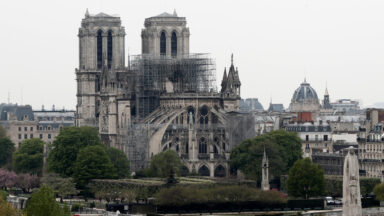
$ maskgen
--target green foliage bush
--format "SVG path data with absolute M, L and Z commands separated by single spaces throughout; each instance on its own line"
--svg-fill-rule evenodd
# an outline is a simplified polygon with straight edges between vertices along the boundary
M 203 187 L 195 185 L 179 185 L 168 188 L 162 188 L 155 196 L 156 200 L 156 204 L 161 205 L 185 205 L 193 203 L 220 203 L 233 202 L 231 203 L 250 201 L 257 201 L 261 203 L 269 204 L 273 204 L 286 203 L 286 199 L 283 194 L 277 191 L 261 191 L 260 189 L 254 188 L 244 185 L 216 185 L 208 187 Z
M 313 163 L 309 158 L 305 158 L 297 161 L 295 163 L 290 169 L 287 181 L 287 186 L 288 194 L 295 197 L 302 197 L 306 199 L 310 197 L 319 196 L 323 195 L 325 191 L 325 183 L 324 172 L 322 168 L 318 165 Z
M 43 185 L 38 191 L 33 193 L 31 196 L 30 200 L 28 200 L 27 205 L 26 211 L 27 215 L 36 216 L 70 216 L 70 213 L 68 207 L 64 208 L 61 208 L 59 204 L 55 201 L 53 190 L 47 186 Z
M 52 149 L 49 155 L 48 162 L 48 166 L 50 170 L 54 172 L 59 174 L 64 177 L 72 177 L 75 168 L 75 164 L 78 154 L 80 150 L 88 146 L 103 146 L 98 133 L 97 129 L 90 127 L 85 126 L 83 127 L 66 127 L 61 130 L 59 134 L 56 138 L 52 145 Z
M 116 178 L 116 174 L 112 164 L 106 152 L 104 147 L 100 146 L 89 146 L 80 150 L 76 161 L 73 175 L 74 179 L 77 184 L 78 188 L 84 188 L 88 184 L 91 179 L 101 179 Z
M 173 174 L 181 175 L 180 174 L 183 164 L 181 160 L 176 152 L 172 150 L 168 150 L 168 151 L 163 152 L 156 155 L 152 158 L 149 168 L 144 171 L 144 175 L 148 176 L 149 177 L 159 177 L 166 178 Z
M 296 133 L 287 132 L 282 130 L 278 130 L 251 139 L 245 140 L 239 145 L 233 148 L 231 152 L 230 163 L 232 168 L 236 170 L 238 169 L 242 171 L 248 178 L 261 180 L 261 166 L 264 149 L 265 149 L 269 159 L 271 178 L 280 176 L 282 174 L 287 174 L 289 169 L 294 163 L 294 162 L 302 157 L 301 142 L 300 138 L 298 137 Z
M 2 200 L 5 200 L 3 201 L 7 200 L 8 193 L 6 191 L 0 190 L 0 198 L 2 198 Z
M 1 134 L 0 136 L 0 167 L 2 167 L 6 165 L 11 166 L 12 164 L 12 156 L 15 150 L 14 143 L 7 137 L 1 137 Z
M 114 167 L 117 177 L 121 179 L 130 177 L 130 163 L 125 153 L 122 151 L 118 149 L 114 148 L 107 148 L 107 154 L 111 161 Z
M 41 176 L 42 172 L 43 164 L 43 159 L 44 143 L 41 139 L 35 138 L 31 138 L 33 139 L 24 140 L 21 144 L 18 150 L 14 153 L 13 158 L 13 162 L 14 170 L 18 173 L 25 173 L 36 174 L 40 176 Z
M 377 185 L 376 185 L 373 191 L 375 196 L 376 196 L 376 199 L 380 201 L 384 201 L 384 183 L 382 183 Z

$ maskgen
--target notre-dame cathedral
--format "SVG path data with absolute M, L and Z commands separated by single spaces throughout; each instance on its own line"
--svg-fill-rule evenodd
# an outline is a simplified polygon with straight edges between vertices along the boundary
M 104 13 L 93 15 L 87 11 L 78 32 L 79 42 L 79 67 L 76 71 L 77 89 L 77 102 L 76 125 L 81 126 L 87 125 L 98 128 L 102 141 L 110 146 L 122 149 L 128 156 L 134 170 L 145 167 L 153 156 L 163 151 L 171 149 L 177 152 L 184 162 L 183 174 L 194 172 L 204 176 L 226 177 L 229 172 L 228 160 L 231 147 L 229 143 L 228 120 L 228 113 L 239 110 L 240 100 L 240 82 L 238 70 L 234 66 L 232 58 L 228 73 L 225 68 L 220 91 L 216 90 L 215 63 L 207 54 L 189 54 L 189 41 L 190 33 L 185 17 L 180 17 L 174 12 L 173 14 L 165 13 L 145 19 L 141 35 L 142 41 L 142 54 L 125 57 L 125 29 L 121 24 L 120 17 L 108 15 Z

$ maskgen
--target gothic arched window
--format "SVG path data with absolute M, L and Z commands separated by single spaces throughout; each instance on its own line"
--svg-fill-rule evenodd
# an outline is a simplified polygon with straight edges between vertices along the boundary
M 112 65 L 113 48 L 113 42 L 112 31 L 110 31 L 112 30 L 108 31 L 107 44 L 107 50 L 108 68 L 110 69 Z
M 161 34 L 160 39 L 160 55 L 166 55 L 166 36 L 164 30 Z
M 171 53 L 172 57 L 175 57 L 177 54 L 177 37 L 176 32 L 174 32 L 172 33 L 171 42 Z
M 199 143 L 199 153 L 202 154 L 206 154 L 207 152 L 207 143 L 205 138 L 203 137 L 201 137 Z
M 203 105 L 200 109 L 200 124 L 205 125 L 209 124 L 208 123 L 208 111 L 209 111 L 208 107 L 204 105 L 204 107 Z
M 102 46 L 103 48 L 102 41 L 102 30 L 99 30 L 97 33 L 97 67 L 98 69 L 102 68 Z

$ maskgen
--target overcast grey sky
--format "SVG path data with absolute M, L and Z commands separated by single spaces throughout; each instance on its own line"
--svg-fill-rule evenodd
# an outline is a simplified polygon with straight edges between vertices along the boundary
M 75 69 L 78 65 L 78 43 L 77 32 L 87 7 L 91 14 L 101 12 L 120 15 L 126 30 L 126 54 L 141 54 L 141 40 L 140 35 L 145 18 L 157 15 L 165 11 L 171 13 L 175 8 L 179 16 L 186 16 L 191 33 L 190 52 L 211 53 L 216 62 L 217 83 L 220 84 L 224 67 L 228 67 L 230 63 L 230 54 L 234 53 L 234 64 L 239 68 L 243 98 L 258 97 L 266 109 L 271 97 L 274 103 L 283 103 L 287 107 L 294 91 L 306 77 L 322 99 L 327 82 L 331 100 L 349 98 L 362 100 L 364 106 L 384 101 L 383 88 L 384 80 L 384 0 L 197 0 L 67 0 L 63 1 L 49 0 L 0 0 L 0 18 L 1 22 L 0 43 L 0 69 L 1 73 L 0 94 L 0 102 L 7 102 L 9 91 L 11 95 L 11 102 L 16 103 L 30 104 L 36 109 L 40 109 L 42 104 L 50 108 L 54 103 L 58 109 L 64 107 L 74 109 L 76 104 L 76 94 Z

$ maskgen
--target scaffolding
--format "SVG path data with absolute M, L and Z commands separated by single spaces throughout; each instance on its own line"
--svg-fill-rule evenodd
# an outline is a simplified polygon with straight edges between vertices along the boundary
M 131 168 L 134 170 L 139 170 L 145 167 L 148 160 L 148 145 L 151 133 L 164 125 L 145 124 L 144 119 L 157 109 L 160 104 L 160 97 L 166 93 L 178 94 L 193 93 L 198 94 L 217 93 L 215 66 L 214 60 L 210 58 L 208 54 L 191 54 L 175 57 L 144 55 L 131 56 L 128 67 L 133 80 L 130 80 L 132 93 L 131 104 L 132 113 L 131 117 L 132 123 L 122 137 L 122 143 L 126 143 L 124 149 L 131 161 Z
M 160 103 L 159 99 L 161 94 L 166 92 L 171 93 L 200 93 L 217 92 L 215 68 L 215 63 L 213 59 L 209 58 L 208 54 L 199 53 L 197 54 L 191 54 L 175 57 L 144 55 L 133 56 L 130 67 L 136 75 L 136 84 L 135 88 L 136 96 L 136 115 L 138 119 L 143 119 L 157 108 Z

